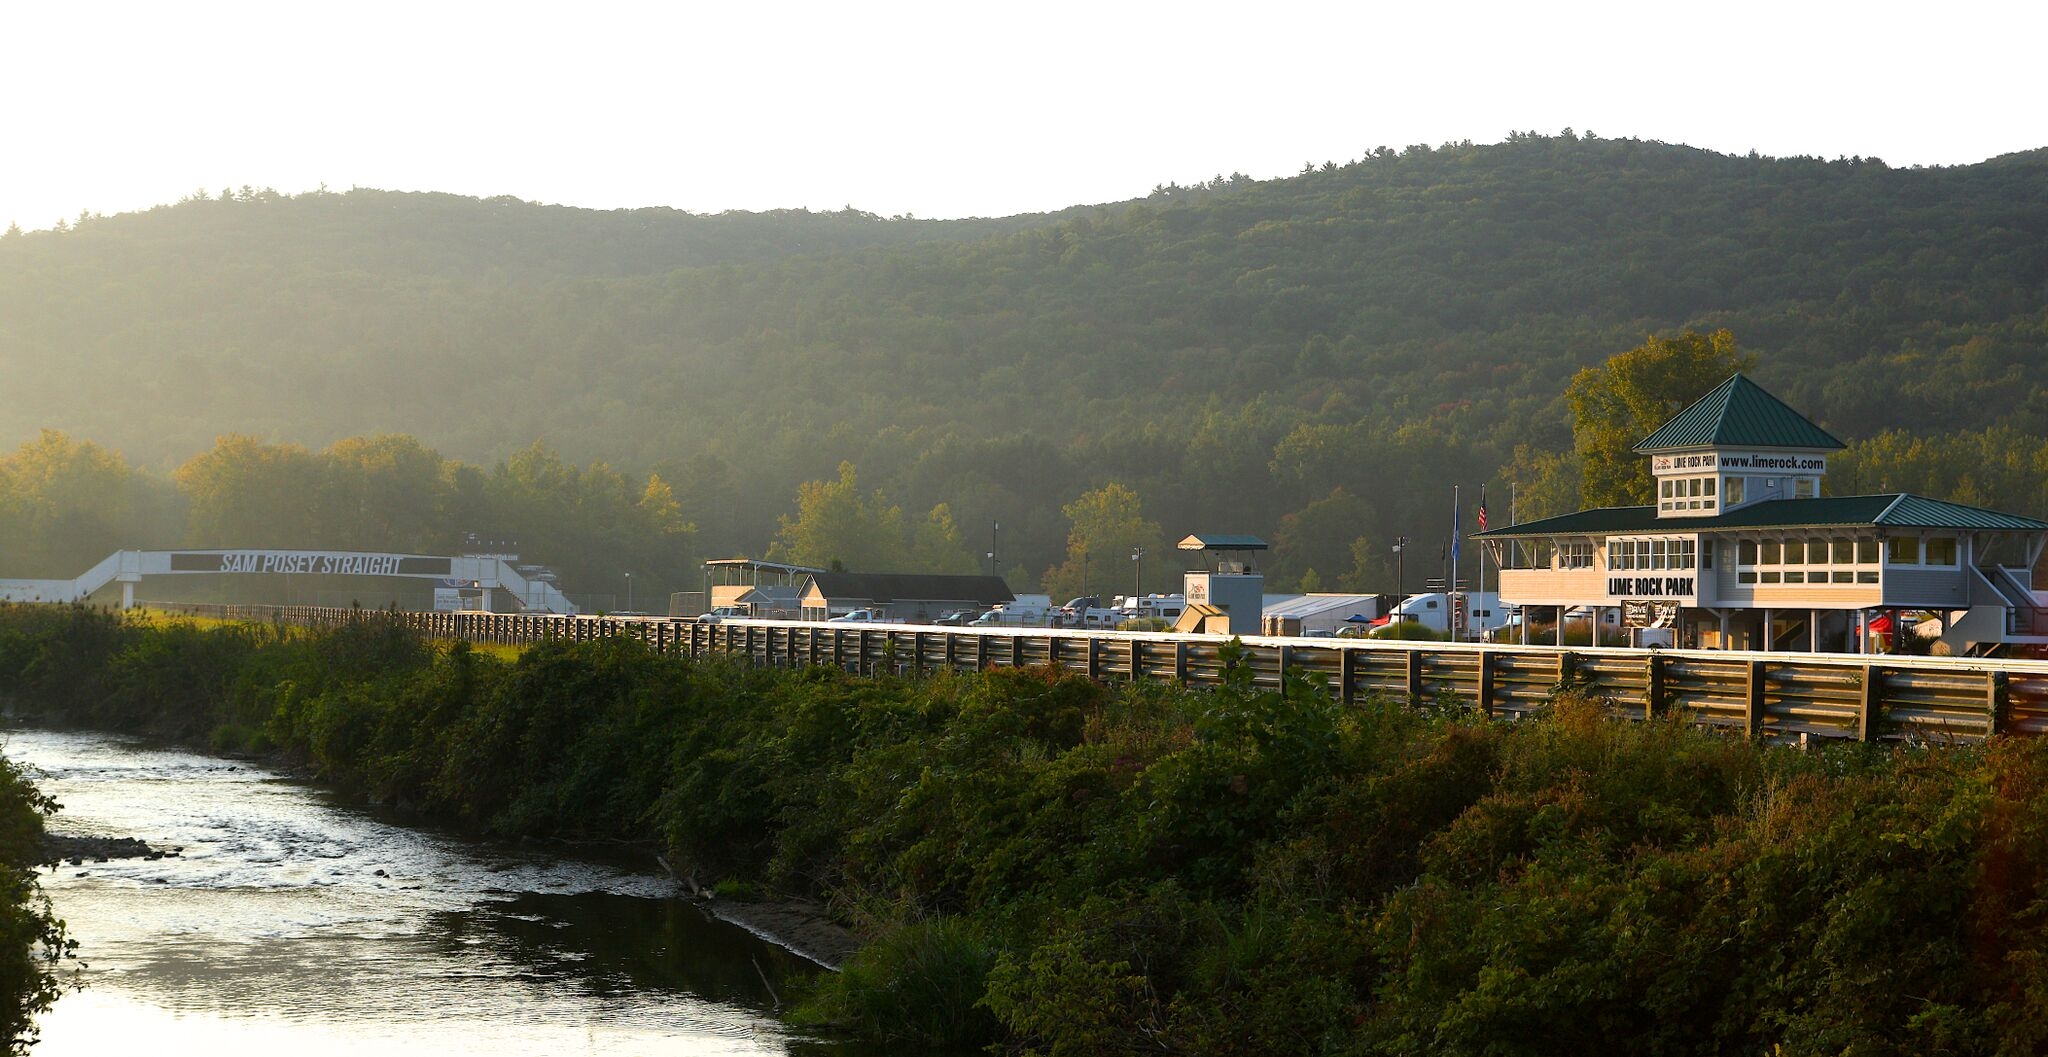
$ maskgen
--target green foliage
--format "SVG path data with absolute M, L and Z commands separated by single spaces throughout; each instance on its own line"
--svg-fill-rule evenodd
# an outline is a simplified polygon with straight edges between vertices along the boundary
M 1653 504 L 1655 486 L 1646 460 L 1631 449 L 1675 415 L 1734 373 L 1755 368 L 1755 357 L 1738 352 L 1733 334 L 1724 329 L 1705 335 L 1690 330 L 1671 338 L 1652 337 L 1639 347 L 1612 356 L 1602 364 L 1579 371 L 1565 395 L 1572 411 L 1574 447 L 1583 477 L 1579 497 L 1584 508 Z
M 867 1041 L 895 1048 L 963 1050 L 988 1045 L 998 1037 L 998 1022 L 980 1002 L 999 951 L 976 928 L 961 919 L 945 918 L 896 926 L 875 939 L 814 993 L 800 1012 L 799 1021 L 839 1028 Z
M 1386 541 L 1446 539 L 1449 484 L 1518 484 L 1525 518 L 1578 505 L 1567 389 L 1575 374 L 1645 340 L 1726 329 L 1756 353 L 1760 382 L 1846 441 L 1916 422 L 1975 435 L 2010 430 L 2000 455 L 2037 449 L 2048 434 L 2048 399 L 2033 378 L 2048 349 L 2043 243 L 2048 161 L 2038 150 L 1969 166 L 1897 170 L 1870 159 L 1734 157 L 1641 140 L 1517 134 L 1504 143 L 1371 152 L 1353 162 L 1270 182 L 1224 177 L 1131 202 L 1000 220 L 918 221 L 797 211 L 696 217 L 663 210 L 597 212 L 436 194 L 239 194 L 0 240 L 0 422 L 62 424 L 156 468 L 205 451 L 222 423 L 312 453 L 374 421 L 465 463 L 435 488 L 433 531 L 515 534 L 575 590 L 616 592 L 622 571 L 680 590 L 698 582 L 664 554 L 762 554 L 799 488 L 848 461 L 914 525 L 944 503 L 971 560 L 992 548 L 1027 580 L 1071 561 L 1065 504 L 1114 480 L 1137 495 L 1164 536 L 1232 529 L 1290 541 L 1276 573 L 1290 581 L 1310 566 L 1345 589 L 1389 590 Z M 211 498 L 195 506 L 196 537 L 287 543 L 299 528 L 374 538 L 422 532 L 422 461 L 368 439 L 369 452 L 233 521 Z M 113 548 L 187 536 L 173 509 L 131 521 L 88 505 L 79 530 L 16 536 L 0 499 L 0 538 L 49 541 L 3 556 L 28 576 L 71 575 Z M 1942 495 L 2042 515 L 2041 474 L 1996 468 L 1921 473 Z M 542 476 L 566 501 L 527 501 L 517 454 L 541 436 L 576 465 L 633 467 L 630 489 Z M 666 517 L 635 512 L 655 475 L 679 506 Z M 350 518 L 307 524 L 308 509 L 367 500 Z M 1108 584 L 1128 552 L 1092 557 Z M 678 516 L 699 528 L 687 547 L 669 531 Z M 1340 489 L 1368 508 L 1319 507 Z M 402 499 L 366 484 L 403 481 Z M 1172 568 L 1154 551 L 1147 577 Z
M 977 564 L 965 547 L 947 504 L 937 504 L 920 524 L 908 525 L 900 507 L 890 503 L 880 491 L 862 495 L 853 463 L 841 462 L 836 481 L 808 481 L 798 488 L 796 516 L 782 518 L 780 533 L 767 552 L 769 559 L 810 566 L 861 572 L 911 572 L 972 574 Z
M 33 1018 L 49 1009 L 68 988 L 76 985 L 76 974 L 64 971 L 64 962 L 75 956 L 77 944 L 68 934 L 36 879 L 44 818 L 59 810 L 59 805 L 34 787 L 30 776 L 12 761 L 0 758 L 0 1038 L 11 1056 L 30 1053 L 38 1034 Z

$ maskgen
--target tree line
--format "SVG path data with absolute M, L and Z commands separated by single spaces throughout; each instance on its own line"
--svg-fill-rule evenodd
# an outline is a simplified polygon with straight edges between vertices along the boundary
M 1254 532 L 1277 544 L 1267 568 L 1275 587 L 1393 589 L 1392 541 L 1407 537 L 1407 588 L 1438 571 L 1452 525 L 1451 485 L 1487 486 L 1493 522 L 1571 507 L 1586 480 L 1572 388 L 1578 373 L 1645 342 L 1728 331 L 1763 385 L 1858 448 L 1909 423 L 1914 433 L 1839 457 L 1833 491 L 1894 479 L 1931 494 L 2042 514 L 2042 498 L 2019 470 L 2048 440 L 2048 400 L 2029 372 L 2048 352 L 2048 161 L 2040 151 L 1954 168 L 1897 169 L 1873 159 L 1735 157 L 1655 142 L 1519 133 L 1504 143 L 1380 148 L 1279 181 L 1225 177 L 1131 202 L 995 221 L 914 221 L 852 212 L 692 215 L 664 211 L 589 212 L 509 201 L 366 191 L 283 196 L 252 189 L 0 240 L 0 427 L 25 440 L 46 426 L 120 450 L 162 477 L 225 431 L 315 451 L 352 438 L 396 434 L 482 469 L 544 438 L 566 464 L 619 466 L 669 485 L 700 556 L 802 552 L 782 520 L 803 520 L 791 497 L 853 469 L 860 493 L 902 510 L 897 542 L 855 559 L 987 569 L 990 549 L 1021 586 L 1127 583 L 1129 553 L 1194 532 Z M 1138 497 L 1137 526 L 1077 542 L 1069 506 L 1112 485 Z M 1173 584 L 1167 559 L 1146 558 L 1149 590 Z

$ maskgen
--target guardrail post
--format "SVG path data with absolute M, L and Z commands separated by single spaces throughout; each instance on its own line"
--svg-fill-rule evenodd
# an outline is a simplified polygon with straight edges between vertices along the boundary
M 1126 640 L 1128 651 L 1128 666 L 1131 680 L 1134 684 L 1143 681 L 1145 677 L 1143 666 L 1143 653 L 1140 640 L 1133 638 Z
M 1356 665 L 1357 649 L 1349 647 L 1340 647 L 1339 652 L 1339 699 L 1341 704 L 1348 706 L 1356 702 Z
M 1092 681 L 1100 681 L 1101 669 L 1101 639 L 1092 636 L 1087 639 L 1086 664 L 1086 674 L 1088 679 Z
M 1996 736 L 2009 726 L 2009 688 L 2007 671 L 1988 671 L 1986 704 L 1987 712 L 1987 736 Z
M 1478 672 L 1477 706 L 1481 715 L 1491 718 L 1494 714 L 1495 678 L 1495 655 L 1492 651 L 1481 649 L 1477 656 Z
M 1188 684 L 1188 670 L 1187 641 L 1176 639 L 1174 645 L 1175 649 L 1174 664 L 1174 680 L 1176 684 L 1183 687 Z
M 956 652 L 957 634 L 951 631 L 943 632 L 943 660 L 945 669 L 950 672 L 958 669 Z
M 1408 649 L 1406 656 L 1406 690 L 1410 705 L 1419 707 L 1422 701 L 1423 673 L 1423 661 L 1421 649 Z
M 1020 668 L 1024 666 L 1025 648 L 1023 636 L 1014 634 L 1009 636 L 1011 659 L 1010 663 L 1013 668 Z
M 1283 689 L 1285 684 L 1287 675 L 1292 659 L 1293 648 L 1290 644 L 1282 643 L 1278 648 L 1276 661 L 1277 679 Z
M 1766 661 L 1754 660 L 1748 661 L 1745 700 L 1745 723 L 1748 736 L 1753 739 L 1758 738 L 1763 731 L 1765 714 L 1765 694 L 1767 683 Z
M 1666 707 L 1665 698 L 1665 658 L 1658 652 L 1652 650 L 1646 660 L 1646 685 L 1643 717 L 1647 720 L 1663 713 Z
M 1859 697 L 1857 721 L 1857 737 L 1859 741 L 1870 742 L 1878 739 L 1883 715 L 1884 686 L 1886 675 L 1884 668 L 1875 664 L 1865 666 Z
M 975 670 L 979 671 L 986 670 L 990 665 L 989 652 L 989 636 L 985 633 L 975 635 Z

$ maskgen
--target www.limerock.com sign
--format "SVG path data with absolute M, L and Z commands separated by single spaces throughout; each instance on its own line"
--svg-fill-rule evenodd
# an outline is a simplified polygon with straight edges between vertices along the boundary
M 170 554 L 170 571 L 184 573 L 250 573 L 446 577 L 451 574 L 452 559 L 446 557 L 350 552 L 300 551 L 230 551 L 226 552 L 175 552 Z

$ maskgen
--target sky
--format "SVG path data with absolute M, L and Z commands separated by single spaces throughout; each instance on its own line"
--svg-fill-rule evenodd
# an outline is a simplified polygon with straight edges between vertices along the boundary
M 1499 141 L 1515 130 L 1654 139 L 1732 153 L 1879 157 L 1893 165 L 1955 165 L 2048 145 L 2037 49 L 2048 36 L 2048 4 L 1979 2 L 1469 3 L 974 3 L 493 3 L 93 2 L 0 3 L 1 222 L 38 230 L 85 211 L 113 215 L 227 187 L 425 190 L 602 208 L 666 206 L 700 212 L 801 207 L 938 217 L 1006 215 L 1142 196 L 1155 185 L 1239 172 L 1266 179 L 1385 146 Z

